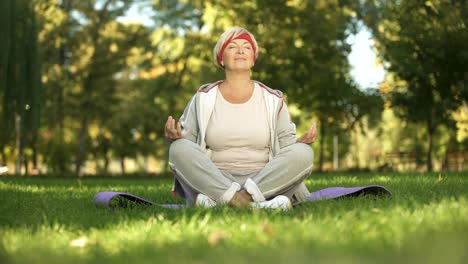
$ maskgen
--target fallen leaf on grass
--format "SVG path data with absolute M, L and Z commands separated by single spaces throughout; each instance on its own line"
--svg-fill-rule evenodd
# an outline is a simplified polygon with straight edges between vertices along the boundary
M 273 227 L 269 224 L 267 223 L 263 223 L 261 227 L 261 231 L 266 234 L 270 237 L 273 237 L 275 235 L 275 231 Z
M 217 245 L 221 243 L 226 239 L 226 235 L 221 231 L 219 230 L 215 230 L 209 235 L 208 240 L 209 244 L 213 246 Z

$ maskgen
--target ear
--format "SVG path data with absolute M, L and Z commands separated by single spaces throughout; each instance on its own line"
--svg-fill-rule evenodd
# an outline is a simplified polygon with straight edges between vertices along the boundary
M 224 66 L 224 62 L 222 60 L 220 64 L 222 65 L 221 66 L 225 67 Z

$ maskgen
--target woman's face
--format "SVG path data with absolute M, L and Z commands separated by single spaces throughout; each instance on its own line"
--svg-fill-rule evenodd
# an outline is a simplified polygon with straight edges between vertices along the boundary
M 250 43 L 243 39 L 234 39 L 227 45 L 223 55 L 223 59 L 222 61 L 226 70 L 249 70 L 253 67 L 254 63 L 254 58 L 253 49 Z

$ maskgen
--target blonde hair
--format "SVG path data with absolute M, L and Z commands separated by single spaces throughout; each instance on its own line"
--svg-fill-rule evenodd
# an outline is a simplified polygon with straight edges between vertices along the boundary
M 255 51 L 254 57 L 258 59 L 258 45 L 254 37 L 249 31 L 244 28 L 240 27 L 234 27 L 227 30 L 221 35 L 216 44 L 213 50 L 214 61 L 215 65 L 223 69 L 224 69 L 223 65 L 221 65 L 218 61 L 218 57 L 219 53 L 224 45 L 230 38 L 233 39 L 240 35 L 244 33 L 246 33 L 249 35 L 253 42 Z

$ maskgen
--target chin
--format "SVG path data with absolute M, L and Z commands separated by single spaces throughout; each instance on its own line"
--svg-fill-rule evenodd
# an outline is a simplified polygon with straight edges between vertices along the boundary
M 228 69 L 232 71 L 250 71 L 252 69 L 253 65 L 233 65 L 233 67 L 229 67 Z
M 240 72 L 249 72 L 251 71 L 251 67 L 235 67 L 228 70 L 231 70 L 229 71 Z

